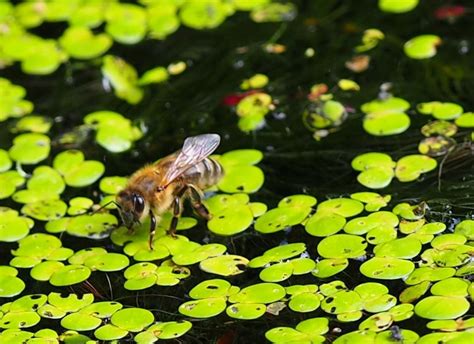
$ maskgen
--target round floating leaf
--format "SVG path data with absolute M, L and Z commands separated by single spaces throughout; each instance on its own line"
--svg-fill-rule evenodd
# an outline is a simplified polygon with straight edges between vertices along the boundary
M 420 253 L 422 246 L 420 242 L 417 239 L 405 237 L 405 238 L 396 239 L 388 242 L 377 245 L 374 249 L 375 256 L 380 257 L 386 257 L 399 258 L 410 259 L 416 257 Z
M 230 193 L 244 192 L 247 193 L 253 193 L 259 190 L 262 186 L 264 182 L 264 175 L 261 169 L 255 166 L 241 165 L 234 166 L 230 166 L 226 167 L 224 165 L 225 175 L 218 184 L 219 189 L 225 192 Z
M 365 116 L 363 123 L 363 127 L 365 131 L 372 135 L 377 136 L 385 136 L 394 135 L 402 133 L 408 129 L 410 125 L 410 118 L 407 114 L 403 113 L 373 113 Z
M 263 158 L 263 154 L 261 151 L 253 149 L 242 149 L 230 151 L 226 153 L 219 157 L 219 162 L 224 166 L 248 165 L 254 165 L 260 162 Z
M 180 18 L 183 24 L 194 29 L 209 29 L 217 27 L 225 20 L 228 13 L 224 4 L 219 2 L 204 1 L 200 2 L 195 2 L 185 3 L 181 9 L 180 14 Z
M 79 59 L 90 59 L 101 56 L 103 54 L 112 46 L 112 40 L 108 35 L 104 33 L 94 36 L 93 32 L 89 28 L 81 26 L 71 26 L 65 30 L 63 34 L 58 40 L 61 46 L 71 57 Z
M 25 178 L 20 175 L 17 171 L 7 171 L 0 174 L 0 184 L 3 186 L 0 189 L 0 199 L 4 199 L 9 197 L 15 193 L 16 188 L 24 183 Z
M 265 266 L 267 264 L 274 262 L 278 262 L 294 257 L 303 253 L 306 249 L 306 245 L 303 243 L 292 243 L 275 247 L 268 250 L 262 256 L 256 257 L 249 262 L 249 267 L 256 268 Z
M 32 327 L 39 323 L 41 318 L 37 313 L 33 311 L 27 312 L 9 312 L 4 315 L 0 320 L 0 328 L 4 329 L 25 328 Z
M 229 296 L 229 302 L 234 303 L 260 303 L 267 304 L 275 302 L 280 300 L 287 294 L 284 288 L 278 284 L 272 283 L 259 283 L 247 287 L 242 289 L 239 293 Z
M 211 220 L 207 223 L 209 230 L 216 234 L 221 235 L 227 236 L 236 234 L 241 232 L 245 230 L 252 224 L 254 215 L 248 205 L 239 205 L 234 207 L 226 209 L 218 213 L 214 214 Z
M 1 149 L 0 150 L 0 172 L 3 172 L 9 170 L 12 166 L 12 162 L 8 154 L 5 150 Z
M 227 305 L 224 297 L 218 297 L 216 298 L 209 298 L 198 300 L 189 301 L 184 303 L 180 305 L 178 310 L 181 314 L 195 318 L 209 318 L 217 315 L 221 313 L 225 310 Z
M 98 238 L 102 238 L 108 236 L 111 229 L 115 228 L 117 226 L 118 222 L 117 218 L 114 215 L 106 213 L 96 213 L 91 215 L 81 215 L 73 217 L 70 220 L 67 224 L 67 228 L 66 229 L 69 234 L 80 237 Z
M 79 296 L 75 294 L 70 294 L 67 296 L 57 293 L 52 292 L 48 296 L 48 303 L 62 310 L 69 312 L 76 312 L 80 309 L 89 305 L 93 303 L 94 299 L 94 295 L 90 293 L 88 294 L 84 294 Z
M 142 331 L 146 327 L 152 323 L 155 319 L 152 313 L 146 309 L 136 308 L 128 308 L 119 310 L 113 314 L 110 320 L 112 324 L 122 329 L 133 332 L 137 332 Z
M 58 219 L 62 217 L 66 214 L 67 206 L 63 201 L 59 200 L 44 200 L 31 203 L 27 204 L 21 209 L 22 213 L 31 217 L 39 220 L 46 221 Z
M 20 278 L 16 277 L 17 272 L 15 272 L 15 275 L 5 275 L 0 272 L 0 297 L 4 298 L 11 297 L 15 296 L 21 293 L 25 288 L 25 284 Z
M 380 189 L 388 186 L 391 182 L 395 174 L 392 168 L 378 167 L 374 167 L 366 170 L 360 173 L 357 178 L 358 182 L 364 186 L 373 189 Z
M 105 341 L 111 341 L 120 339 L 126 336 L 129 332 L 126 330 L 118 327 L 111 324 L 106 324 L 94 330 L 94 335 L 97 339 Z
M 277 327 L 269 330 L 265 333 L 266 339 L 273 343 L 310 343 L 309 339 L 307 334 L 301 332 L 289 327 Z
M 279 207 L 269 211 L 258 218 L 255 223 L 255 230 L 259 232 L 264 234 L 273 233 L 278 231 L 283 230 L 287 227 L 293 226 L 299 224 L 304 221 L 311 211 L 311 208 L 307 207 Z
M 260 279 L 265 282 L 280 282 L 285 280 L 289 278 L 293 273 L 294 268 L 291 262 L 282 262 L 270 266 L 261 271 L 259 275 Z
M 424 267 L 423 267 L 421 267 L 414 270 L 408 277 L 405 281 L 406 284 L 411 285 L 417 284 L 424 281 L 437 281 L 445 279 L 451 277 L 455 274 L 456 270 L 453 268 Z
M 344 270 L 349 265 L 349 261 L 344 258 L 338 258 L 334 259 L 324 259 L 317 262 L 315 267 L 311 274 L 319 278 L 325 278 L 330 277 Z
M 459 105 L 454 103 L 445 102 L 439 104 L 433 108 L 432 115 L 436 118 L 440 120 L 449 120 L 454 119 L 460 116 L 463 112 L 463 108 Z
M 346 234 L 338 234 L 327 237 L 320 241 L 317 248 L 318 252 L 322 257 L 327 258 L 356 258 L 364 255 L 367 244 L 366 240 L 358 236 Z
M 330 314 L 338 314 L 349 313 L 361 310 L 363 305 L 362 299 L 360 298 L 359 294 L 354 291 L 343 290 L 335 293 L 327 297 L 323 300 L 321 304 L 321 308 L 326 312 Z
M 106 318 L 110 318 L 114 313 L 121 309 L 122 309 L 123 305 L 117 302 L 111 301 L 104 301 L 102 302 L 96 302 L 85 307 L 80 310 L 83 314 L 90 314 L 102 319 Z
M 311 235 L 321 237 L 326 237 L 334 234 L 338 232 L 343 228 L 346 223 L 346 219 L 342 216 L 338 214 L 332 213 L 317 213 L 310 217 L 306 223 L 305 228 L 306 232 Z
M 361 107 L 362 111 L 367 114 L 375 114 L 394 113 L 398 113 L 403 112 L 410 108 L 410 103 L 404 99 L 396 97 L 390 97 L 382 99 L 378 99 L 365 103 Z
M 8 208 L 0 208 L 0 242 L 14 242 L 19 240 L 27 236 L 29 232 L 30 228 L 29 224 L 24 217 L 19 217 L 17 213 L 13 211 L 8 211 Z
M 456 117 L 455 123 L 458 127 L 467 128 L 474 128 L 474 112 L 468 112 L 461 115 L 457 118 Z
M 118 42 L 124 44 L 136 44 L 144 38 L 146 31 L 146 13 L 143 7 L 131 4 L 114 3 L 107 7 L 105 14 L 105 18 L 107 22 L 105 30 Z
M 356 200 L 345 198 L 337 198 L 333 199 L 327 200 L 319 204 L 317 208 L 317 212 L 323 213 L 330 213 L 337 214 L 344 217 L 351 217 L 357 215 L 363 211 L 364 207 L 362 203 Z
M 36 164 L 48 157 L 50 150 L 50 139 L 45 135 L 37 133 L 27 133 L 16 136 L 13 141 L 13 147 L 10 148 L 9 153 L 11 158 L 15 161 L 22 164 Z
M 430 286 L 431 285 L 429 281 L 425 281 L 418 284 L 409 287 L 405 289 L 401 292 L 399 296 L 400 302 L 405 303 L 412 303 L 417 300 L 423 295 L 427 292 Z
M 284 198 L 278 203 L 278 207 L 313 207 L 317 202 L 316 198 L 312 196 L 301 194 L 303 195 L 296 195 L 288 196 Z
M 413 59 L 425 59 L 430 58 L 436 55 L 436 50 L 437 46 L 441 44 L 441 38 L 435 35 L 421 35 L 411 39 L 404 44 L 404 51 L 407 56 Z
M 158 334 L 158 339 L 172 339 L 180 337 L 190 330 L 192 327 L 192 323 L 188 321 L 170 321 L 168 322 L 162 322 L 152 325 L 146 330 L 156 334 Z M 134 339 L 139 342 L 137 334 Z
M 395 176 L 402 182 L 407 182 L 415 180 L 422 174 L 430 171 L 436 168 L 437 164 L 436 160 L 430 157 L 422 155 L 409 155 L 400 159 L 397 163 L 395 171 Z
M 177 254 L 172 257 L 173 262 L 179 265 L 191 265 L 199 262 L 210 257 L 220 256 L 220 255 L 224 254 L 227 249 L 224 245 L 218 244 L 208 244 L 199 247 L 191 251 L 180 254 Z
M 200 269 L 206 272 L 215 274 L 223 276 L 230 276 L 239 274 L 243 273 L 249 261 L 244 257 L 236 255 L 223 255 L 220 256 L 209 258 L 200 262 Z
M 60 194 L 64 191 L 65 187 L 64 181 L 61 176 L 57 171 L 52 168 L 48 166 L 41 166 L 36 168 L 33 172 L 33 176 L 28 180 L 27 185 L 28 189 L 43 192 L 51 193 Z
M 379 0 L 378 5 L 379 9 L 385 12 L 394 13 L 403 13 L 408 12 L 412 10 L 418 5 L 419 1 L 420 0 L 405 0 L 401 1 L 397 0 Z
M 94 329 L 101 325 L 102 320 L 98 318 L 88 314 L 84 314 L 80 312 L 76 313 L 72 313 L 65 316 L 61 321 L 61 326 L 68 329 L 72 330 L 81 331 L 89 331 Z
M 460 297 L 438 296 L 428 296 L 417 303 L 415 307 L 415 313 L 419 316 L 423 318 L 436 320 L 449 319 L 454 319 L 459 317 L 465 314 L 469 310 L 470 304 L 465 298 Z
M 64 267 L 64 264 L 60 262 L 56 261 L 44 261 L 34 266 L 30 272 L 30 276 L 34 279 L 40 281 L 48 281 L 54 273 Z
M 439 296 L 455 296 L 464 297 L 468 295 L 468 289 L 470 285 L 468 281 L 458 278 L 448 278 L 434 284 L 431 288 L 431 294 Z
M 383 313 L 375 314 L 366 319 L 359 324 L 359 328 L 360 330 L 369 331 L 382 331 L 387 329 L 392 325 L 393 321 L 393 319 L 390 313 L 384 312 Z
M 128 180 L 126 177 L 112 176 L 108 177 L 106 177 L 102 178 L 100 182 L 99 187 L 101 191 L 107 194 L 114 194 L 114 195 L 118 193 L 125 188 L 126 185 Z
M 424 136 L 428 137 L 436 135 L 440 135 L 446 137 L 450 137 L 456 134 L 458 129 L 455 124 L 444 120 L 436 120 L 426 124 L 421 128 L 421 132 Z
M 365 153 L 357 156 L 352 160 L 351 165 L 354 170 L 359 171 L 363 171 L 372 168 L 385 168 L 392 169 L 395 165 L 392 159 L 389 155 L 383 153 L 373 152 L 368 152 L 370 153 Z
M 474 220 L 463 220 L 456 225 L 454 231 L 456 234 L 460 234 L 464 236 L 469 240 L 474 240 Z
M 311 312 L 319 308 L 321 302 L 319 296 L 313 293 L 305 292 L 292 296 L 290 301 L 288 305 L 291 310 L 302 313 Z
M 237 303 L 227 307 L 226 312 L 229 317 L 236 319 L 245 320 L 249 320 L 256 319 L 260 317 L 265 314 L 266 310 L 266 306 L 263 304 L 238 303 Z
M 202 299 L 216 297 L 224 297 L 228 295 L 231 284 L 227 281 L 220 279 L 210 279 L 212 280 L 207 280 L 200 283 L 191 289 L 188 295 L 194 299 Z
M 129 261 L 128 257 L 122 254 L 116 253 L 107 253 L 105 254 L 92 256 L 86 259 L 83 264 L 88 267 L 93 271 L 97 270 L 106 272 L 113 271 L 117 271 L 121 270 L 129 265 Z
M 92 184 L 100 178 L 104 172 L 105 168 L 101 162 L 95 161 L 84 161 L 84 157 L 83 153 L 77 150 L 69 150 L 61 153 L 56 156 L 53 162 L 54 168 L 63 175 L 67 185 L 74 187 L 83 187 Z
M 411 261 L 395 258 L 386 258 L 374 257 L 367 261 L 362 264 L 360 268 L 361 273 L 366 276 L 371 278 L 378 279 L 385 279 L 389 280 L 403 278 L 409 275 L 414 269 L 414 265 Z
M 76 284 L 85 281 L 91 275 L 91 270 L 87 267 L 80 265 L 67 265 L 54 272 L 50 279 L 50 283 L 55 286 L 66 286 Z

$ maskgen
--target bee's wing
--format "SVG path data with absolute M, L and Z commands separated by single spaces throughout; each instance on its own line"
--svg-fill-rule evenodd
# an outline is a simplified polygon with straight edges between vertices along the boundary
M 177 157 L 171 164 L 166 173 L 164 178 L 165 184 L 168 184 L 185 172 L 188 169 L 208 157 L 218 146 L 220 142 L 220 136 L 217 134 L 204 134 L 185 139 L 183 146 Z

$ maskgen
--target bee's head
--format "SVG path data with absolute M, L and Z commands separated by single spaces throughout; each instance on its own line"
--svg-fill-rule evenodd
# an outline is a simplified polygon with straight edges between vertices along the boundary
M 121 216 L 123 223 L 127 228 L 131 228 L 135 224 L 139 222 L 144 216 L 146 205 L 145 199 L 141 193 L 134 190 L 127 190 L 127 189 L 120 192 L 117 196 L 116 200 L 119 207 L 120 216 Z

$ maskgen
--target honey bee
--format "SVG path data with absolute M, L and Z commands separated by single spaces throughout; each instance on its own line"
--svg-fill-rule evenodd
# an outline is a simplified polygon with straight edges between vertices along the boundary
M 116 201 L 123 224 L 130 230 L 137 224 L 142 222 L 146 217 L 150 215 L 150 228 L 149 245 L 151 249 L 156 227 L 165 211 L 171 210 L 173 216 L 167 233 L 174 237 L 179 217 L 182 211 L 183 201 L 185 197 L 189 199 L 193 208 L 199 215 L 208 220 L 210 219 L 210 213 L 202 202 L 202 190 L 216 184 L 224 174 L 222 166 L 215 160 L 209 157 L 220 144 L 220 136 L 216 134 L 204 134 L 185 139 L 182 149 L 152 164 L 145 166 L 137 171 L 131 176 L 125 189 L 117 194 Z

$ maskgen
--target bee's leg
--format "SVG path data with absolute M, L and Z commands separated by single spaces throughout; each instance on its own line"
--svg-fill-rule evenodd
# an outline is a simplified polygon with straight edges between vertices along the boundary
M 181 202 L 181 198 L 186 191 L 188 187 L 185 187 L 179 191 L 174 199 L 173 204 L 173 216 L 168 230 L 168 234 L 175 238 L 176 238 L 176 230 L 179 218 L 181 214 L 182 205 Z
M 155 233 L 155 231 L 157 223 L 156 217 L 154 216 L 153 212 L 150 211 L 149 215 L 150 217 L 150 223 L 149 242 L 149 248 L 152 249 L 153 249 L 153 241 Z
M 202 202 L 202 199 L 200 194 L 196 188 L 192 185 L 188 185 L 190 198 L 192 206 L 197 213 L 202 217 L 207 220 L 211 220 L 211 215 L 208 210 Z

